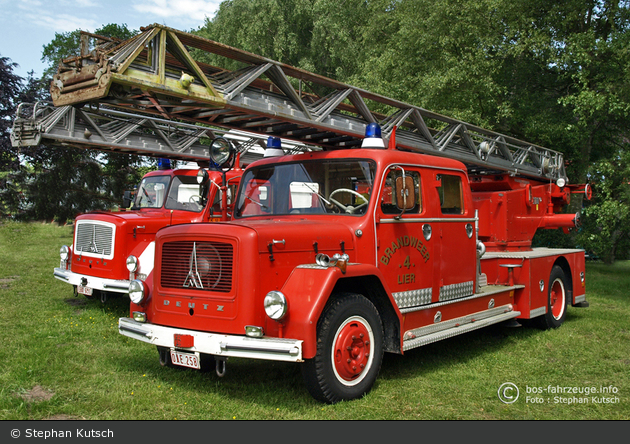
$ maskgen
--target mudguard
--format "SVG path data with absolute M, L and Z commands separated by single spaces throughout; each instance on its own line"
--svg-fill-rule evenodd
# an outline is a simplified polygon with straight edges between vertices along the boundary
M 317 323 L 330 297 L 334 292 L 338 282 L 345 279 L 373 277 L 379 280 L 385 290 L 383 296 L 393 308 L 399 320 L 399 325 L 402 325 L 402 316 L 393 299 L 380 270 L 372 265 L 360 264 L 348 264 L 345 273 L 335 266 L 327 267 L 312 265 L 303 265 L 295 268 L 280 291 L 286 296 L 288 303 L 288 315 L 283 324 L 283 336 L 287 338 L 295 338 L 303 340 L 303 358 L 310 359 L 316 355 Z

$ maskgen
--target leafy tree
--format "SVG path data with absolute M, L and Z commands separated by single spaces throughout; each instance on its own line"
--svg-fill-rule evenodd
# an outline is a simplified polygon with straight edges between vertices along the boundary
M 10 130 L 12 119 L 15 113 L 17 104 L 15 99 L 19 92 L 22 85 L 22 78 L 14 73 L 13 71 L 17 64 L 12 62 L 9 58 L 0 56 L 0 217 L 5 217 L 17 210 L 19 201 L 19 190 L 17 185 L 10 176 L 10 172 L 19 166 L 19 160 L 17 155 L 11 144 L 10 137 Z
M 0 157 L 0 171 L 15 168 L 17 160 L 10 141 L 10 129 L 13 117 L 15 113 L 17 104 L 16 99 L 22 86 L 22 78 L 13 72 L 14 68 L 19 66 L 8 58 L 0 56 Z
M 201 36 L 281 62 L 329 77 L 341 80 L 347 79 L 358 69 L 361 58 L 362 44 L 361 34 L 368 21 L 369 2 L 358 0 L 345 0 L 341 2 L 330 0 L 231 0 L 222 2 L 215 16 L 211 19 L 206 18 L 204 26 L 193 32 Z M 207 63 L 231 69 L 239 68 L 236 64 L 216 57 L 201 56 L 201 60 Z
M 590 168 L 589 173 L 595 192 L 592 202 L 585 203 L 584 213 L 584 226 L 578 238 L 583 247 L 600 258 L 607 264 L 611 264 L 617 259 L 630 259 L 630 226 L 628 222 L 630 218 L 630 152 L 624 150 L 618 152 L 614 158 L 595 162 Z

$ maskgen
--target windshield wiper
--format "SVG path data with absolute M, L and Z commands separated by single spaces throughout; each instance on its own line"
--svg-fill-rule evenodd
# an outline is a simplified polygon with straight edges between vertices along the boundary
M 256 204 L 262 208 L 266 210 L 269 208 L 267 206 L 252 198 L 248 196 L 243 196 L 247 199 Z
M 303 185 L 309 189 L 312 193 L 316 195 L 325 203 L 330 206 L 332 206 L 331 202 L 330 202 L 323 197 L 317 190 L 310 187 L 310 185 L 305 182 L 303 182 Z

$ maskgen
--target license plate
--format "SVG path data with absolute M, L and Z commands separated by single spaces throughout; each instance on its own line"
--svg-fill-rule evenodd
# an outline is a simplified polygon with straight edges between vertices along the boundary
M 200 369 L 200 364 L 199 353 L 186 353 L 174 350 L 171 350 L 171 360 L 173 364 L 180 366 L 192 368 L 196 369 Z
M 77 292 L 80 294 L 86 295 L 87 296 L 91 296 L 93 293 L 93 289 L 90 287 L 79 286 L 81 285 L 77 286 Z

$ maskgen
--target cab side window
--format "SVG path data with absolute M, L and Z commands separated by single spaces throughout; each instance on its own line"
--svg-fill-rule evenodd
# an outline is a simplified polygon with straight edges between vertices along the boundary
M 464 214 L 462 181 L 460 176 L 441 174 L 437 176 L 441 183 L 439 187 L 437 188 L 440 200 L 441 210 L 443 214 Z
M 381 209 L 384 214 L 393 214 L 400 215 L 404 208 L 399 207 L 398 200 L 395 194 L 397 180 L 400 187 L 402 176 L 402 170 L 391 170 L 388 174 L 385 182 L 381 198 Z M 411 171 L 405 171 L 405 176 L 413 178 L 413 184 L 415 191 L 415 203 L 413 207 L 404 211 L 405 214 L 418 214 L 422 212 L 422 202 L 420 182 L 420 176 L 417 172 Z

